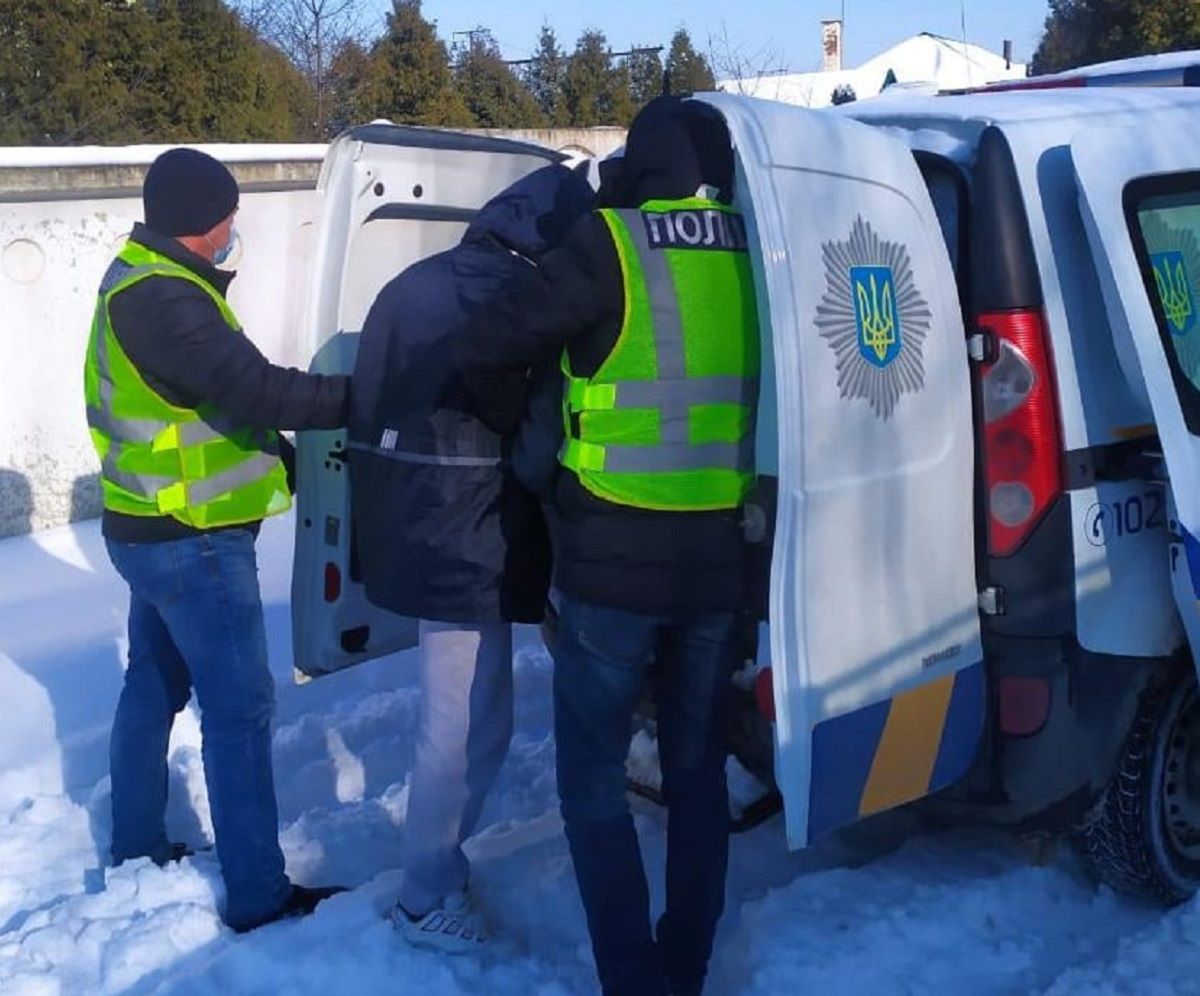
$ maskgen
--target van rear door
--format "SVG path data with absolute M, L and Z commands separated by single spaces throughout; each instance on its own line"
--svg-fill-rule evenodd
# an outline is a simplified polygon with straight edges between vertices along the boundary
M 385 283 L 413 263 L 457 244 L 475 212 L 490 198 L 524 175 L 563 157 L 540 146 L 487 137 L 374 123 L 347 132 L 329 147 L 317 186 L 322 205 L 312 270 L 312 285 L 304 334 L 314 373 L 349 373 L 353 371 L 358 336 L 370 306 Z M 416 644 L 416 623 L 374 606 L 366 600 L 354 548 L 344 430 L 302 432 L 297 435 L 298 485 L 292 617 L 295 668 L 302 676 L 318 676 Z
M 1171 567 L 1176 599 L 1196 662 L 1200 662 L 1200 427 L 1200 138 L 1195 127 L 1200 104 L 1189 100 L 1190 106 L 1157 111 L 1135 128 L 1109 128 L 1082 134 L 1071 147 L 1084 217 L 1121 363 L 1133 391 L 1143 398 L 1152 412 L 1167 470 L 1173 508 Z
M 797 848 L 838 826 L 928 794 L 962 776 L 975 758 L 983 722 L 985 696 L 975 574 L 974 453 L 968 356 L 954 274 L 930 197 L 910 149 L 893 136 L 837 115 L 727 95 L 704 95 L 729 122 L 738 155 L 738 197 L 751 229 L 765 355 L 759 438 L 759 470 L 778 473 L 778 507 L 770 595 L 770 647 L 776 712 L 777 780 L 784 799 L 788 842 Z

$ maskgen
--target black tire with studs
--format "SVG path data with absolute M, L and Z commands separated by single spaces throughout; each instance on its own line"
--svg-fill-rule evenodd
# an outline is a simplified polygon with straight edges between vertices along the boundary
M 1192 786 L 1187 784 L 1190 766 L 1183 761 L 1190 751 L 1200 751 L 1200 702 L 1193 668 L 1189 662 L 1171 665 L 1162 679 L 1151 682 L 1142 695 L 1137 712 L 1110 783 L 1091 818 L 1076 838 L 1086 863 L 1099 879 L 1117 890 L 1173 906 L 1192 897 L 1200 886 L 1200 798 L 1191 803 L 1185 792 L 1194 799 L 1199 788 L 1192 770 Z

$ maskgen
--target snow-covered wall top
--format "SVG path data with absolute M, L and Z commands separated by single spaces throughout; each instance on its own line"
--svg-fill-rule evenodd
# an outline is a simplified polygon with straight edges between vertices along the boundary
M 136 145 L 119 147 L 101 146 L 55 147 L 0 147 L 0 168 L 9 167 L 27 168 L 73 166 L 149 165 L 159 154 L 173 146 L 167 145 Z M 320 162 L 326 148 L 324 144 L 264 144 L 211 144 L 198 146 L 225 163 L 293 161 Z

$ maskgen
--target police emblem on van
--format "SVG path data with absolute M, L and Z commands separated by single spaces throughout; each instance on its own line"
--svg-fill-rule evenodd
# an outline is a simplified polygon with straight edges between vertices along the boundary
M 834 353 L 841 397 L 865 400 L 877 416 L 886 420 L 891 416 L 903 394 L 919 392 L 924 386 L 923 348 L 933 318 L 928 304 L 915 286 L 910 256 L 904 244 L 885 240 L 860 216 L 855 222 L 847 242 L 831 241 L 822 246 L 827 288 L 818 307 L 815 325 Z
M 901 332 L 895 309 L 894 274 L 889 266 L 852 266 L 849 270 L 852 296 L 855 307 L 860 352 L 867 361 L 881 368 L 887 367 L 899 355 L 901 346 Z
M 1151 263 L 1159 296 L 1171 333 L 1176 336 L 1185 336 L 1196 326 L 1197 316 L 1190 282 L 1182 251 L 1173 250 L 1151 254 Z

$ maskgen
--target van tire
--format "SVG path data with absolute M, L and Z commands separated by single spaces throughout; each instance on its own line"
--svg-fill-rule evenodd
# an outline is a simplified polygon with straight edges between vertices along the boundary
M 1200 820 L 1200 785 L 1194 784 L 1187 798 L 1196 802 L 1182 807 L 1192 819 L 1186 819 L 1176 803 L 1185 775 L 1182 758 L 1194 750 L 1200 756 L 1200 728 L 1200 702 L 1194 670 L 1189 662 L 1169 664 L 1167 675 L 1145 688 L 1114 775 L 1077 840 L 1086 864 L 1097 878 L 1119 891 L 1172 906 L 1192 898 L 1200 885 Z M 1192 762 L 1193 783 L 1198 781 Z

